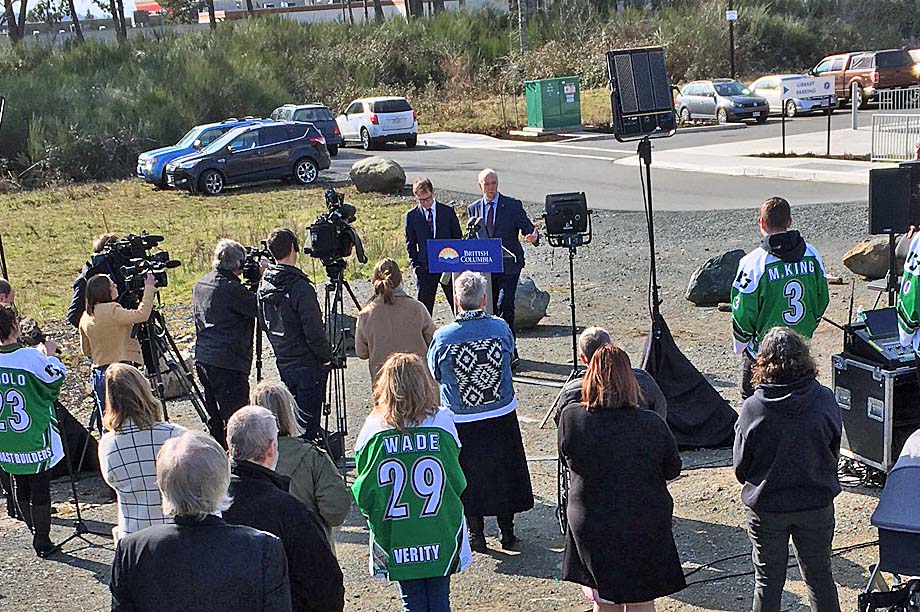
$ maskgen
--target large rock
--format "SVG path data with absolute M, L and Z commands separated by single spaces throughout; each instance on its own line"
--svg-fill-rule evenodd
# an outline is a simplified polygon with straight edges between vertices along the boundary
M 877 236 L 856 245 L 843 255 L 843 265 L 854 273 L 870 280 L 885 278 L 889 268 L 889 240 L 887 236 Z M 897 266 L 896 270 L 900 271 L 903 267 L 909 241 L 901 236 L 896 250 Z
M 354 164 L 349 174 L 359 192 L 395 193 L 402 190 L 405 185 L 406 177 L 404 170 L 396 162 L 377 156 L 362 158 Z
M 686 295 L 687 300 L 698 306 L 710 306 L 717 305 L 721 302 L 728 302 L 730 298 L 731 287 L 740 261 L 745 255 L 745 251 L 737 249 L 709 259 L 696 270 L 691 277 Z
M 550 299 L 549 293 L 538 288 L 532 278 L 522 275 L 519 280 L 515 298 L 515 325 L 518 330 L 529 329 L 537 326 L 541 319 L 545 317 Z
M 187 397 L 186 387 L 182 379 L 184 375 L 180 364 L 176 362 L 172 355 L 161 357 L 160 362 L 160 371 L 164 387 L 164 395 L 167 400 L 182 398 Z M 194 371 L 193 359 L 190 351 L 184 351 L 182 357 L 189 371 Z

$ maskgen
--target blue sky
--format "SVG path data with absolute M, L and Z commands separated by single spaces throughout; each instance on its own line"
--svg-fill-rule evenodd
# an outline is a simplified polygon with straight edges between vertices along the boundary
M 105 12 L 101 11 L 91 0 L 75 0 L 75 4 L 78 15 L 81 17 L 85 16 L 88 8 L 93 11 L 94 15 L 101 17 L 109 15 Z M 126 17 L 130 17 L 134 10 L 135 6 L 134 0 L 123 0 Z

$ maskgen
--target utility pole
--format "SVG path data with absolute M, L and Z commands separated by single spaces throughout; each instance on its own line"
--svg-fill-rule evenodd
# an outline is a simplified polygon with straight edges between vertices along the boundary
M 520 41 L 521 63 L 520 74 L 523 88 L 523 82 L 526 77 L 526 69 L 525 58 L 527 49 L 526 32 L 526 25 L 525 6 L 528 0 L 517 0 L 519 36 Z
M 728 10 L 726 15 L 729 25 L 730 67 L 730 78 L 734 79 L 736 74 L 735 63 L 735 54 L 734 33 L 733 29 L 734 23 L 737 18 L 737 14 L 734 13 L 733 6 L 733 0 L 728 0 Z

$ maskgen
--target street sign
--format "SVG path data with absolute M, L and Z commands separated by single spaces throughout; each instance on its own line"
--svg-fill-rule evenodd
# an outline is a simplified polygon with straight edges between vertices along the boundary
M 829 97 L 834 95 L 834 77 L 818 77 L 802 76 L 800 77 L 791 77 L 783 78 L 781 83 L 783 100 L 804 98 Z
M 736 10 L 726 10 L 726 20 L 730 22 L 737 21 L 738 19 L 738 11 Z

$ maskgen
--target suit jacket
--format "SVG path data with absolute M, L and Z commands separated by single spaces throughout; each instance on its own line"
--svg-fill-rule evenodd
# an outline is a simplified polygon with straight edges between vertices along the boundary
M 219 610 L 223 612 L 292 612 L 286 555 L 281 540 L 274 536 L 248 527 L 229 525 L 217 516 L 209 515 L 202 520 L 184 516 L 175 517 L 173 523 L 148 527 L 118 541 L 113 561 L 110 588 L 112 597 L 111 612 L 200 612 L 204 610 Z
M 433 237 L 429 233 L 428 224 L 425 216 L 416 205 L 406 213 L 404 222 L 405 234 L 405 241 L 410 263 L 416 273 L 420 271 L 428 273 L 427 240 Z M 463 236 L 458 218 L 452 206 L 435 201 L 436 211 L 435 215 L 436 235 L 437 239 L 461 239 Z
M 486 204 L 483 197 L 468 206 L 469 218 L 478 217 L 482 218 L 482 227 L 478 234 L 479 239 L 497 238 L 502 240 L 502 245 L 517 257 L 516 263 L 505 259 L 504 266 L 504 272 L 508 274 L 520 273 L 524 265 L 524 251 L 519 239 L 519 234 L 531 234 L 535 228 L 525 212 L 521 201 L 499 193 L 492 236 L 489 236 L 485 227 L 486 211 Z

